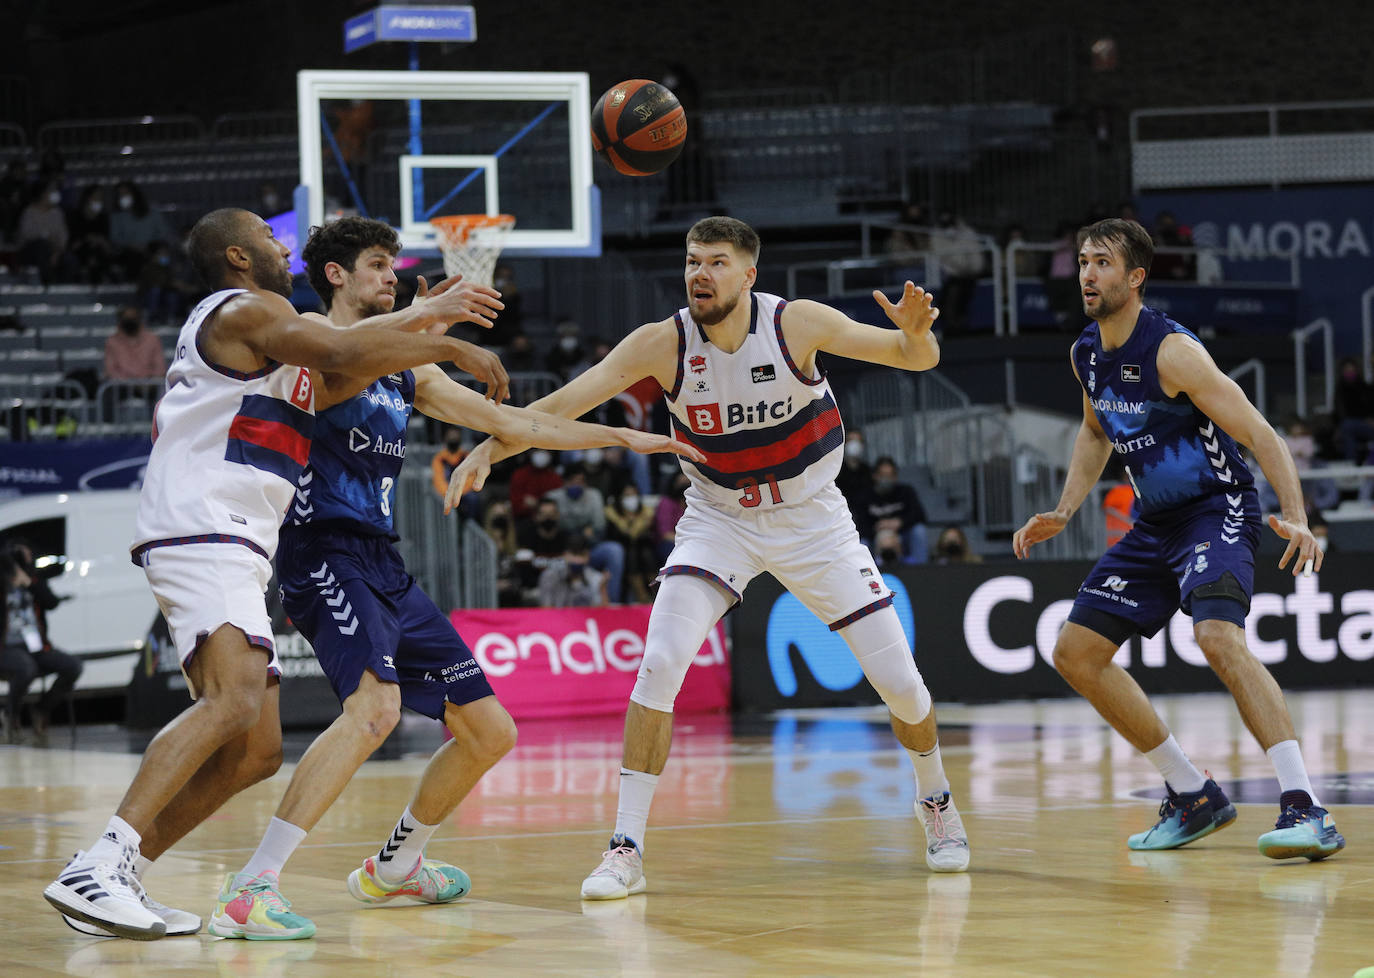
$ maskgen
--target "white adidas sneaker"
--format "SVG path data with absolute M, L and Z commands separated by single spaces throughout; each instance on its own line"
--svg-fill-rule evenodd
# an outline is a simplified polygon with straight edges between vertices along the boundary
M 585 900 L 617 900 L 643 892 L 647 887 L 647 881 L 643 874 L 641 852 L 633 841 L 621 837 L 612 839 L 607 851 L 603 853 L 602 863 L 582 882 L 581 898 Z
M 132 888 L 139 897 L 143 906 L 165 922 L 167 937 L 193 935 L 199 932 L 202 926 L 202 918 L 190 912 L 169 907 L 152 898 L 147 892 L 136 873 L 130 875 Z M 114 936 L 108 931 L 63 914 L 63 921 L 72 929 L 80 933 L 93 936 Z
M 928 867 L 935 872 L 950 873 L 963 872 L 968 868 L 970 858 L 968 838 L 960 817 L 949 792 L 944 792 L 939 796 L 933 796 L 918 800 L 915 804 L 915 813 L 921 817 L 927 840 L 926 859 Z
M 161 917 L 145 906 L 140 896 L 141 886 L 134 877 L 132 866 L 136 854 L 127 848 L 118 864 L 91 859 L 85 852 L 78 852 L 54 881 L 44 890 L 44 897 L 64 916 L 97 928 L 102 932 L 134 940 L 156 940 L 166 936 L 167 924 Z

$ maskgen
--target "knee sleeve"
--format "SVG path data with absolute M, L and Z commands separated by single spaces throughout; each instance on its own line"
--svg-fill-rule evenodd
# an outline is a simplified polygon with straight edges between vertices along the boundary
M 896 612 L 890 606 L 864 617 L 838 631 L 856 657 L 868 681 L 878 693 L 894 716 L 908 724 L 918 724 L 930 713 L 932 699 L 916 666 Z
M 683 575 L 672 575 L 664 579 L 654 601 L 647 630 L 644 653 L 631 698 L 633 702 L 650 709 L 671 713 L 674 701 L 692 661 L 714 625 L 733 603 L 735 599 L 718 586 L 702 578 Z

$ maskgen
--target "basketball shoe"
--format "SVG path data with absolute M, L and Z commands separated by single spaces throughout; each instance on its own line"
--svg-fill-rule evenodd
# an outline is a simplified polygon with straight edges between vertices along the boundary
M 138 852 L 125 846 L 117 864 L 90 858 L 84 851 L 77 852 L 55 881 L 44 890 L 44 898 L 64 916 L 98 928 L 98 933 L 107 933 L 133 940 L 156 940 L 166 936 L 167 923 L 143 903 L 140 895 L 142 888 L 137 882 L 132 868 Z
M 1259 853 L 1274 859 L 1287 859 L 1301 856 L 1311 861 L 1323 859 L 1343 849 L 1346 842 L 1334 825 L 1334 820 L 1327 810 L 1315 805 L 1307 792 L 1300 790 L 1283 791 L 1280 800 L 1281 812 L 1274 830 L 1263 834 L 1258 841 Z
M 647 887 L 647 881 L 642 870 L 642 853 L 634 841 L 623 836 L 614 836 L 611 840 L 600 865 L 584 880 L 581 889 L 581 898 L 585 900 L 608 900 L 623 899 L 631 895 L 643 892 Z
M 970 856 L 968 838 L 960 817 L 949 792 L 944 792 L 939 796 L 932 796 L 919 800 L 915 805 L 916 814 L 921 817 L 927 840 L 926 859 L 928 867 L 935 872 L 948 873 L 963 872 L 968 868 Z
M 1159 818 L 1155 825 L 1143 832 L 1131 835 L 1128 839 L 1128 848 L 1135 850 L 1160 850 L 1181 847 L 1231 824 L 1237 817 L 1235 808 L 1214 780 L 1209 777 L 1199 792 L 1177 793 L 1166 783 L 1167 794 L 1159 809 Z
M 143 906 L 165 922 L 167 937 L 192 935 L 198 933 L 202 925 L 202 918 L 189 912 L 169 907 L 155 900 L 146 892 L 136 871 L 129 875 L 132 890 L 139 898 Z M 63 914 L 63 921 L 72 929 L 80 933 L 93 936 L 111 936 L 109 932 Z
M 422 858 L 404 880 L 395 884 L 386 883 L 377 872 L 376 856 L 368 856 L 360 868 L 350 874 L 347 881 L 348 888 L 353 897 L 364 903 L 377 904 L 402 896 L 430 904 L 448 903 L 463 897 L 471 890 L 471 880 L 465 872 L 452 865 Z
M 306 939 L 314 936 L 316 929 L 313 921 L 289 911 L 290 903 L 280 894 L 277 873 L 265 870 L 260 876 L 250 877 L 240 873 L 227 874 L 218 899 L 218 904 L 207 928 L 208 933 L 216 937 L 254 940 L 289 940 Z

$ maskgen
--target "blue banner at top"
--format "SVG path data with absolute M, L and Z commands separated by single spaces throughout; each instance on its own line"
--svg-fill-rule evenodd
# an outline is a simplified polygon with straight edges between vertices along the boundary
M 349 53 L 378 41 L 471 42 L 476 40 L 475 9 L 467 5 L 433 6 L 414 6 L 382 5 L 372 10 L 348 19 L 344 26 L 344 51 Z

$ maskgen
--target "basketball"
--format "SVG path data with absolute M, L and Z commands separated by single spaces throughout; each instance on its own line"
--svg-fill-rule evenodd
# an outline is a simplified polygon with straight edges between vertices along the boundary
M 620 173 L 632 176 L 645 176 L 662 171 L 680 155 L 688 132 L 684 111 L 676 96 L 660 83 L 643 79 L 632 79 L 617 84 L 606 91 L 595 104 L 592 114 L 592 145 L 599 156 Z

